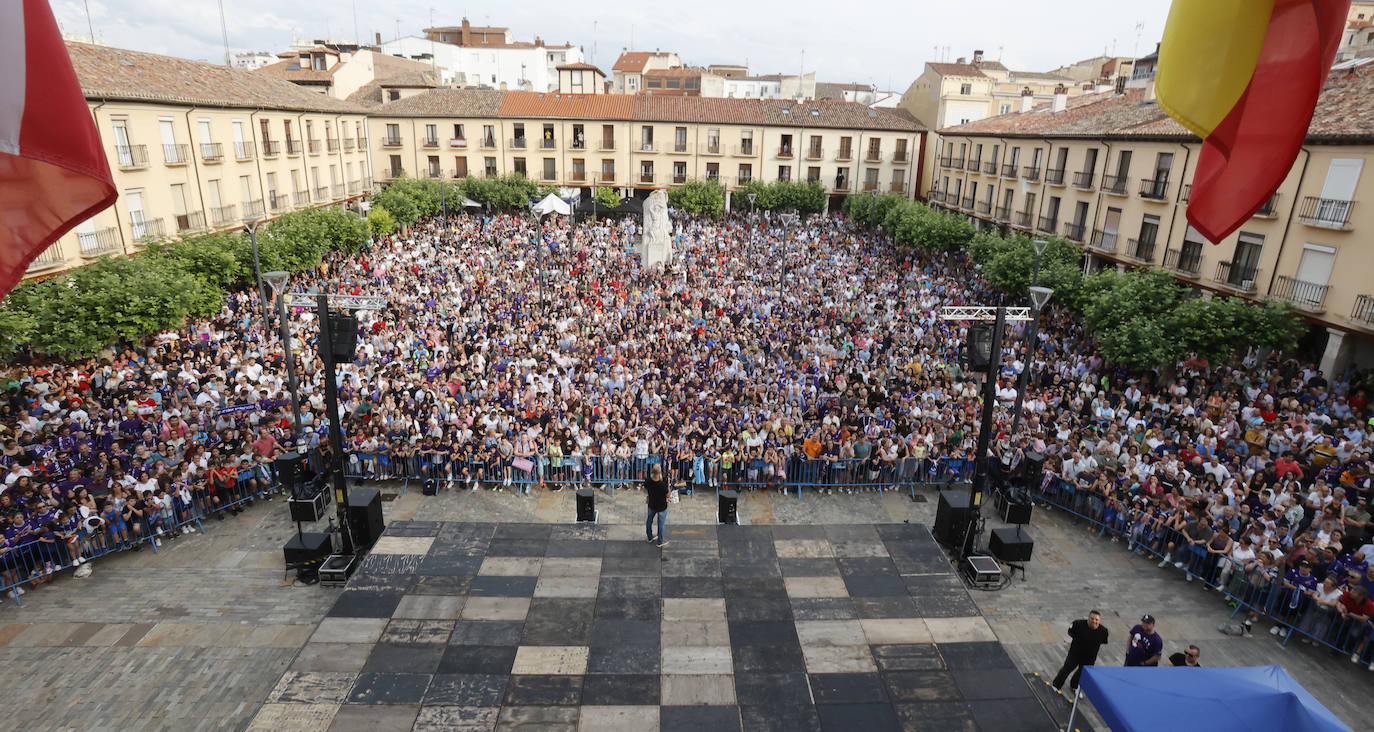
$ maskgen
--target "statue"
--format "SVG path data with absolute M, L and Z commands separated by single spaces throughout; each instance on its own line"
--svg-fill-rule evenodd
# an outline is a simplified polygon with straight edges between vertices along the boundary
M 658 265 L 666 265 L 672 256 L 671 226 L 669 217 L 666 190 L 655 190 L 648 196 L 643 209 L 644 228 L 641 255 L 641 265 L 646 268 Z

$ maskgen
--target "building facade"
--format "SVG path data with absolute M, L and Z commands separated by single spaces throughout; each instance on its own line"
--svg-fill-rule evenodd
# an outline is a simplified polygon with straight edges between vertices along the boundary
M 114 205 L 81 224 L 48 248 L 30 265 L 27 276 L 42 276 L 80 265 L 110 253 L 136 254 L 150 241 L 218 230 L 242 229 L 246 219 L 267 219 L 305 207 L 339 204 L 367 194 L 372 186 L 366 119 L 363 109 L 251 71 L 74 42 L 67 47 L 105 149 L 119 197 Z
M 425 29 L 425 36 L 407 36 L 380 44 L 383 53 L 407 59 L 428 63 L 432 60 L 442 83 L 463 86 L 480 86 L 498 89 L 520 89 L 543 92 L 556 90 L 558 82 L 557 66 L 584 62 L 582 48 L 571 44 L 551 45 L 538 38 L 531 42 L 514 41 L 508 27 L 472 27 L 465 17 L 461 25 Z
M 1186 213 L 1201 142 L 1161 111 L 1153 96 L 1153 86 L 1058 99 L 1043 107 L 941 130 L 939 148 L 932 148 L 936 173 L 925 196 L 936 205 L 967 214 L 980 226 L 1040 235 L 1058 235 L 1081 244 L 1087 256 L 1087 268 L 1158 268 L 1200 291 L 1290 303 L 1314 325 L 1310 338 L 1324 342 L 1324 369 L 1374 361 L 1374 290 L 1368 274 L 1374 270 L 1374 249 L 1364 237 L 1374 230 L 1374 208 L 1358 204 L 1374 197 L 1374 177 L 1363 176 L 1363 164 L 1374 152 L 1374 119 L 1361 112 L 1374 90 L 1374 72 L 1361 68 L 1329 78 L 1301 153 L 1277 192 L 1239 230 L 1217 244 L 1209 243 L 1187 223 Z
M 910 196 L 919 190 L 914 177 L 926 132 L 906 114 L 840 102 L 797 102 L 617 94 L 576 96 L 478 90 L 438 89 L 373 110 L 369 122 L 379 181 L 408 176 L 451 179 L 519 173 L 542 183 L 576 188 L 607 187 L 642 195 L 697 179 L 718 180 L 730 190 L 749 181 L 818 180 L 834 195 L 895 192 Z

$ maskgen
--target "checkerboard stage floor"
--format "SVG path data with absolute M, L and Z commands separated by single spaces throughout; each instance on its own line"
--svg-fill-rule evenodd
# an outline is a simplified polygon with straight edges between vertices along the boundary
M 990 629 L 924 525 L 670 526 L 670 544 L 661 549 L 645 541 L 642 527 L 627 525 L 498 524 L 402 521 L 391 524 L 263 706 L 253 724 L 261 729 L 413 729 L 728 730 L 865 730 L 1049 730 L 1054 725 Z

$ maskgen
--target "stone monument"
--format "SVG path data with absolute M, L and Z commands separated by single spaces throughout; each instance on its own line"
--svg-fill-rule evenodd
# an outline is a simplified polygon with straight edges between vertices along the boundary
M 643 212 L 644 228 L 641 255 L 641 265 L 646 268 L 657 265 L 666 266 L 672 255 L 672 239 L 666 190 L 654 190 L 645 201 Z

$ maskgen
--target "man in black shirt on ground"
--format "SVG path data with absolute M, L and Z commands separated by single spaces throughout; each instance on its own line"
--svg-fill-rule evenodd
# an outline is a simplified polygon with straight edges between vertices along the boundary
M 1078 688 L 1082 667 L 1095 664 L 1098 652 L 1108 641 L 1108 630 L 1101 625 L 1102 618 L 1099 610 L 1092 610 L 1086 619 L 1074 620 L 1067 633 L 1072 640 L 1065 662 L 1054 679 L 1052 684 L 1056 690 L 1060 689 L 1071 672 L 1070 689 L 1075 692 Z
M 669 485 L 664 476 L 661 464 L 657 463 L 651 466 L 649 476 L 644 481 L 648 510 L 646 522 L 646 534 L 649 542 L 655 542 L 654 531 L 654 520 L 657 515 L 658 536 L 656 544 L 661 547 L 668 543 L 665 534 L 666 515 L 668 508 Z

